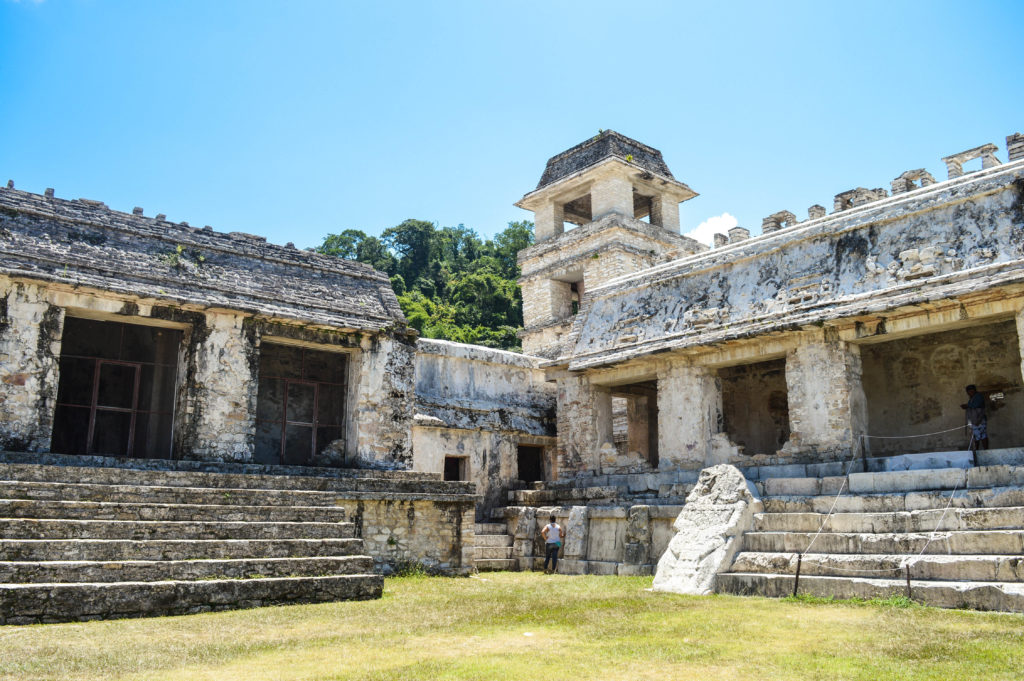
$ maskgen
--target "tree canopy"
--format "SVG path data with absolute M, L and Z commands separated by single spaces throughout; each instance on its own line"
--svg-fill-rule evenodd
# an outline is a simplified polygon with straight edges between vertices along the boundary
M 517 333 L 523 326 L 521 293 L 517 281 L 520 273 L 516 253 L 533 243 L 533 225 L 529 222 L 512 222 L 492 239 L 482 240 L 475 231 L 464 226 L 440 227 L 431 222 L 411 219 L 384 230 L 379 239 L 356 229 L 347 229 L 337 234 L 328 234 L 315 252 L 364 262 L 388 274 L 403 311 L 410 324 L 425 337 L 517 350 L 521 347 Z

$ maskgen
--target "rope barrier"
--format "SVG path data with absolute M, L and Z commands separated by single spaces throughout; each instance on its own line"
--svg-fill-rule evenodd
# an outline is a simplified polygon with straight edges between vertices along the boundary
M 905 571 L 908 596 L 910 592 L 910 567 L 917 563 L 928 547 L 935 539 L 959 487 L 959 481 L 954 486 L 947 503 L 928 539 L 916 555 L 903 557 L 898 566 L 886 568 L 858 568 L 828 565 L 820 559 L 810 559 L 811 563 L 837 571 L 878 574 Z M 797 570 L 794 583 L 793 595 L 796 596 L 799 584 L 800 569 L 805 557 L 833 515 L 839 499 L 847 487 L 852 464 L 856 457 L 855 453 L 846 464 L 844 478 L 828 512 L 806 548 L 797 554 Z M 876 436 L 861 434 L 861 438 L 886 439 L 897 439 L 932 436 L 957 431 L 968 426 L 960 426 L 955 428 L 930 433 L 900 436 Z M 969 449 L 974 445 L 973 428 L 971 431 Z M 964 490 L 968 489 L 966 483 Z

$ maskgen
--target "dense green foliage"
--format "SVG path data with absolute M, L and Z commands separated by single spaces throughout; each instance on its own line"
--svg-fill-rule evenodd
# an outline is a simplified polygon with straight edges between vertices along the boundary
M 523 325 L 521 292 L 516 282 L 519 275 L 517 252 L 533 243 L 533 225 L 529 222 L 513 222 L 491 240 L 481 240 L 476 232 L 463 226 L 440 228 L 429 222 L 410 219 L 384 231 L 378 239 L 354 228 L 328 235 L 315 251 L 367 263 L 388 274 L 408 322 L 425 337 L 449 340 L 506 349 L 519 349 L 517 334 Z

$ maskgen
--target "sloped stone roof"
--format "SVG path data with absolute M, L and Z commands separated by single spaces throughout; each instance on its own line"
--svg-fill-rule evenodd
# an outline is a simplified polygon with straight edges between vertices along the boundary
M 58 199 L 0 186 L 0 274 L 167 301 L 182 305 L 225 308 L 264 316 L 350 330 L 379 331 L 392 326 L 404 327 L 406 322 L 387 276 L 364 264 L 266 242 L 265 238 L 237 232 L 225 233 L 112 210 L 99 201 Z
M 660 151 L 611 130 L 604 130 L 599 134 L 549 159 L 544 172 L 536 188 L 539 189 L 593 165 L 609 157 L 617 157 L 630 162 L 650 172 L 671 179 L 675 179 L 663 159 Z

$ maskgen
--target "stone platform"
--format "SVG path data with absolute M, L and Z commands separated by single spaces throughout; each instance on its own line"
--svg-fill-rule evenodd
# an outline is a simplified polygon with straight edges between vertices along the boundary
M 261 466 L 0 453 L 0 625 L 192 613 L 276 604 L 376 598 L 382 594 L 383 573 L 403 562 L 419 562 L 438 572 L 459 573 L 471 569 L 467 554 L 473 551 L 473 509 L 476 499 L 469 484 L 444 482 L 435 475 L 396 472 L 331 469 L 278 469 Z

